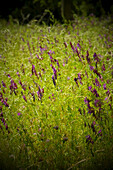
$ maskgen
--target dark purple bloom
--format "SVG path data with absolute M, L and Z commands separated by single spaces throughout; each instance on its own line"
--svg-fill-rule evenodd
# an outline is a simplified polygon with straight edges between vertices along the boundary
M 35 71 L 35 67 L 32 63 L 32 75 Z
M 3 112 L 1 112 L 0 115 L 0 117 L 3 117 Z
M 87 49 L 86 59 L 89 64 L 90 62 L 89 53 Z
M 26 96 L 24 95 L 23 94 L 23 99 L 27 102 Z
M 102 136 L 102 130 L 99 130 L 98 132 L 99 136 Z
M 95 58 L 93 59 L 97 61 L 95 62 L 99 62 L 99 59 L 96 53 L 94 53 L 93 57 Z
M 58 59 L 57 61 L 56 59 L 58 67 L 60 67 Z
M 100 107 L 101 109 L 101 104 L 100 100 L 97 99 L 96 98 L 94 103 L 96 107 Z
M 106 93 L 109 97 L 110 93 L 109 89 L 108 88 L 108 91 Z
M 85 97 L 84 102 L 87 104 L 89 104 L 89 99 L 86 98 L 88 97 Z
M 71 47 L 74 52 L 74 47 L 70 41 L 70 43 Z
M 78 81 L 77 83 L 78 78 L 74 78 L 74 80 L 76 83 L 79 88 Z
M 6 83 L 5 85 L 4 81 L 2 81 L 3 88 L 4 86 L 6 89 Z
M 22 41 L 25 42 L 24 38 L 22 36 Z
M 89 135 L 87 136 L 86 137 L 86 143 L 89 143 L 87 144 L 92 143 L 93 144 L 94 143 L 90 135 Z
M 5 101 L 3 102 L 6 107 L 9 107 L 9 104 Z
M 53 74 L 52 77 L 52 78 L 54 86 L 56 86 L 55 78 Z
M 92 88 L 92 86 L 89 86 L 88 89 L 91 90 Z
M 82 73 L 78 73 L 78 78 L 80 82 L 80 84 L 82 84 L 81 79 L 82 81 L 81 74 Z
M 77 43 L 77 48 L 78 46 L 80 50 L 81 48 L 81 47 L 79 43 Z
M 8 77 L 11 78 L 10 74 L 7 74 Z
M 106 90 L 106 82 L 103 86 L 104 90 Z
M 19 80 L 19 83 L 22 87 L 22 83 L 21 80 Z
M 22 114 L 19 112 L 16 114 L 19 116 Z
M 39 97 L 40 101 L 43 95 L 42 93 L 44 93 L 44 89 L 42 87 L 42 90 L 39 86 L 39 89 L 37 93 Z
M 52 67 L 55 79 L 57 79 L 57 71 L 55 67 L 53 67 L 52 63 L 50 66 Z
M 105 64 L 102 65 L 102 70 L 105 71 Z
M 101 86 L 97 78 L 95 78 L 95 81 L 96 85 L 100 87 Z
M 104 99 L 107 100 L 109 98 L 107 97 Z
M 6 130 L 8 130 L 8 125 L 6 123 L 5 126 Z
M 79 108 L 78 110 L 82 116 L 82 114 L 81 109 Z
M 3 116 L 1 120 L 4 125 L 5 125 L 5 120 Z
M 18 71 L 17 74 L 19 78 L 20 76 L 19 72 Z
M 90 65 L 90 69 L 93 70 L 94 68 L 94 67 Z
M 93 131 L 93 133 L 94 131 L 96 135 L 95 125 L 94 127 L 95 123 L 96 125 L 95 121 L 91 124 L 91 127 Z
M 68 43 L 64 42 L 65 48 L 67 48 L 67 44 Z
M 98 94 L 96 89 L 94 88 L 95 89 L 91 92 L 97 96 L 95 97 L 99 97 L 99 94 Z

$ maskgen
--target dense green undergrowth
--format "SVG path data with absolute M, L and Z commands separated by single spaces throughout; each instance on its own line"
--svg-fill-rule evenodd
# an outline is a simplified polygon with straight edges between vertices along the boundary
M 2 21 L 0 23 L 0 69 L 1 74 L 0 81 L 0 98 L 1 102 L 0 111 L 0 169 L 7 169 L 74 169 L 109 169 L 112 167 L 113 147 L 113 65 L 113 24 L 110 24 L 110 18 L 100 20 L 92 16 L 88 18 L 77 18 L 73 23 L 60 25 L 59 22 L 51 26 L 41 25 L 37 25 L 35 21 L 23 26 L 17 23 Z

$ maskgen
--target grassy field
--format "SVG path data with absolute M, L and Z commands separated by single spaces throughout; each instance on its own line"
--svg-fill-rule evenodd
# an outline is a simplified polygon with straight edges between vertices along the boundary
M 113 165 L 113 24 L 110 18 L 98 19 L 93 16 L 86 18 L 76 17 L 73 23 L 63 24 L 55 23 L 50 26 L 44 24 L 38 25 L 35 20 L 23 26 L 11 21 L 7 22 L 3 20 L 0 21 L 0 99 L 1 103 L 0 110 L 0 170 L 9 169 L 17 169 L 21 170 L 26 169 L 49 170 L 92 169 L 111 169 Z

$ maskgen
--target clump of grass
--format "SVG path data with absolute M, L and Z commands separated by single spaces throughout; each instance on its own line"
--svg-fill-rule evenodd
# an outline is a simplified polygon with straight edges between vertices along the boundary
M 112 163 L 113 149 L 112 145 L 113 139 L 113 113 L 112 115 L 113 106 L 112 102 L 113 98 L 112 93 L 113 95 L 113 64 L 112 59 L 113 55 L 112 50 L 113 52 L 113 32 L 112 25 L 108 26 L 105 19 L 100 22 L 97 18 L 93 17 L 87 18 L 77 18 L 72 24 L 66 25 L 57 24 L 49 27 L 45 25 L 40 26 L 33 22 L 23 26 L 17 24 L 1 21 L 0 26 L 0 39 L 1 43 L 0 54 L 1 66 L 0 91 L 1 109 L 0 118 L 0 156 L 1 168 L 13 168 L 42 169 L 67 169 L 80 168 L 85 169 L 90 168 L 111 167 Z

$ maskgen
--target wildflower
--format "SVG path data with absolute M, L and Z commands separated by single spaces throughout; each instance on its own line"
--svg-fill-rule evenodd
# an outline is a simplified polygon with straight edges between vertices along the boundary
M 95 132 L 96 134 L 96 131 L 94 125 L 96 124 L 95 121 L 91 124 L 91 127 L 94 133 Z
M 43 95 L 42 93 L 44 93 L 44 89 L 42 87 L 42 90 L 39 86 L 39 89 L 37 93 L 39 97 L 40 101 Z
M 81 109 L 79 108 L 78 110 L 82 116 L 82 114 Z
M 101 86 L 97 78 L 95 78 L 95 81 L 96 85 L 100 87 Z
M 19 72 L 18 71 L 17 74 L 19 78 L 20 76 Z
M 70 41 L 70 43 L 71 47 L 74 52 L 74 47 Z
M 54 86 L 56 86 L 55 78 L 53 74 L 52 77 L 52 78 Z
M 93 70 L 94 68 L 94 67 L 90 65 L 90 70 Z
M 60 127 L 57 126 L 53 127 L 54 129 L 58 130 L 58 128 Z
M 27 102 L 27 100 L 25 96 L 26 95 L 23 95 L 23 99 Z
M 17 85 L 14 81 L 12 78 L 10 87 L 11 91 L 17 89 Z
M 98 94 L 96 89 L 94 88 L 95 89 L 91 92 L 97 96 L 95 97 L 99 97 L 99 94 Z
M 87 105 L 89 102 L 89 98 L 88 100 L 86 96 L 84 100 L 84 101 Z
M 19 80 L 19 83 L 22 87 L 22 83 L 21 80 Z
M 77 43 L 77 48 L 78 46 L 80 50 L 81 48 L 81 47 L 79 43 Z
M 58 59 L 57 61 L 56 59 L 58 67 L 60 67 Z
M 3 112 L 1 112 L 0 115 L 0 117 L 3 117 Z
M 96 107 L 100 107 L 101 109 L 101 104 L 100 100 L 96 99 L 95 100 L 94 104 Z
M 87 136 L 86 137 L 86 143 L 89 143 L 87 144 L 92 143 L 93 144 L 94 143 L 90 135 L 89 135 Z
M 35 71 L 35 67 L 32 63 L 32 75 L 33 75 Z
M 91 90 L 92 88 L 92 86 L 89 86 L 88 89 Z
M 78 81 L 77 83 L 78 78 L 74 78 L 74 80 L 76 83 L 79 88 Z
M 106 90 L 106 84 L 103 85 L 104 90 Z
M 64 42 L 65 48 L 67 48 L 67 44 L 68 43 Z
M 99 136 L 102 136 L 102 130 L 99 130 L 98 133 Z
M 16 114 L 19 116 L 22 114 L 19 112 Z
M 109 97 L 110 93 L 109 89 L 108 88 L 108 91 L 106 93 Z
M 107 100 L 109 98 L 107 97 L 104 99 Z
M 5 101 L 3 102 L 6 107 L 9 107 L 9 104 Z
M 87 49 L 86 59 L 89 64 L 90 62 L 89 53 Z
M 8 130 L 8 125 L 6 123 L 5 126 L 6 130 Z
M 105 64 L 102 65 L 102 70 L 105 71 Z
M 95 59 L 98 64 L 99 60 L 99 59 L 96 53 L 94 53 L 93 58 L 94 56 L 94 61 Z
M 3 88 L 4 86 L 6 89 L 6 83 L 5 85 L 4 81 L 2 81 Z

